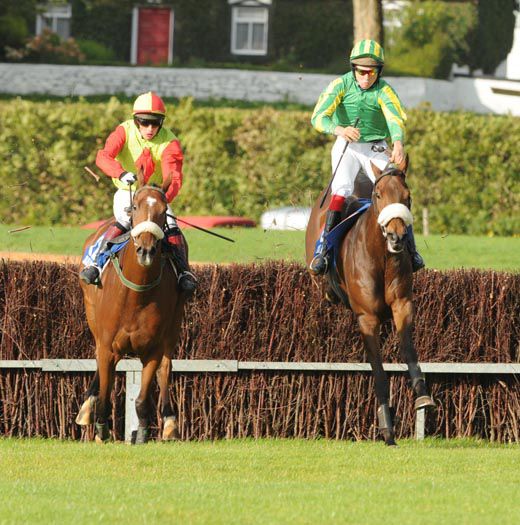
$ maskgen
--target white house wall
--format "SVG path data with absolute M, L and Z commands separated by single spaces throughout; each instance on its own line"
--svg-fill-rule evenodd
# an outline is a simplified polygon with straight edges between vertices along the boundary
M 320 93 L 336 75 L 329 75 L 237 70 L 174 68 L 87 66 L 70 66 L 35 64 L 16 64 L 0 63 L 0 93 L 17 95 L 40 94 L 63 96 L 81 96 L 122 93 L 128 96 L 134 96 L 151 89 L 166 97 L 193 97 L 197 99 L 223 98 L 241 100 L 273 102 L 288 101 L 311 105 L 315 103 Z M 386 78 L 397 91 L 406 107 L 414 107 L 426 103 L 438 111 L 467 110 L 482 113 L 494 113 L 520 115 L 520 81 L 485 78 L 456 77 L 451 81 L 405 77 Z

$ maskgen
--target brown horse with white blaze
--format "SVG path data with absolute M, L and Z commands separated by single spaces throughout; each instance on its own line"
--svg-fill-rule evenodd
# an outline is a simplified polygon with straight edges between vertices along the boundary
M 165 180 L 162 187 L 145 186 L 141 171 L 138 175 L 138 189 L 133 196 L 130 208 L 132 226 L 129 243 L 121 250 L 119 259 L 113 258 L 102 274 L 100 286 L 87 285 L 80 280 L 88 323 L 95 340 L 96 349 L 97 371 L 76 420 L 81 426 L 95 422 L 96 441 L 106 441 L 109 437 L 107 420 L 110 409 L 110 400 L 117 362 L 126 355 L 139 357 L 143 366 L 140 392 L 136 400 L 136 410 L 139 422 L 136 437 L 136 443 L 144 443 L 148 440 L 151 409 L 149 401 L 150 388 L 156 371 L 160 390 L 161 414 L 163 421 L 163 439 L 176 438 L 177 424 L 169 399 L 169 388 L 171 372 L 171 356 L 178 342 L 183 315 L 185 298 L 178 290 L 177 278 L 172 267 L 162 253 L 162 241 L 166 219 L 167 204 L 165 192 L 171 181 Z M 106 228 L 107 224 L 86 240 L 85 247 L 100 236 Z
M 393 317 L 397 331 L 401 357 L 407 364 L 416 398 L 415 409 L 436 406 L 428 392 L 413 343 L 413 332 L 414 312 L 412 296 L 413 273 L 410 254 L 406 248 L 407 225 L 413 221 L 410 209 L 410 193 L 405 180 L 408 158 L 404 164 L 398 168 L 392 165 L 387 166 L 383 172 L 372 164 L 372 168 L 376 177 L 372 192 L 371 205 L 342 240 L 336 261 L 339 285 L 357 318 L 367 356 L 370 362 L 375 383 L 379 426 L 387 445 L 395 445 L 395 436 L 389 400 L 389 382 L 383 367 L 380 349 L 380 329 L 383 322 Z M 327 206 L 320 208 L 321 195 L 313 207 L 306 233 L 306 258 L 308 266 L 313 258 L 315 244 L 321 233 Z

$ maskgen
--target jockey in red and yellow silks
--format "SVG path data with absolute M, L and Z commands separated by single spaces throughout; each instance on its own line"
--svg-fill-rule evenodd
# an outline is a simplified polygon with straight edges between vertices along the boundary
M 171 182 L 166 192 L 166 199 L 170 204 L 177 195 L 182 185 L 182 176 L 183 154 L 179 140 L 171 130 L 163 127 L 163 122 L 166 115 L 166 108 L 161 98 L 151 91 L 137 97 L 133 107 L 133 118 L 122 123 L 109 135 L 102 150 L 98 151 L 96 164 L 113 182 L 117 189 L 114 195 L 113 209 L 116 222 L 109 227 L 103 236 L 105 242 L 118 236 L 130 229 L 130 220 L 127 210 L 130 198 L 129 191 L 136 191 L 136 177 L 134 173 L 142 169 L 145 183 L 162 186 L 163 176 L 171 175 Z M 178 280 L 180 289 L 190 294 L 196 289 L 196 279 L 189 270 L 185 240 L 174 218 L 170 205 L 168 204 L 167 215 L 167 228 L 166 236 L 174 252 L 179 274 Z M 93 264 L 83 269 L 79 277 L 88 284 L 97 283 L 101 272 L 97 265 Z
M 330 83 L 320 96 L 313 111 L 311 123 L 317 131 L 338 136 L 331 153 L 332 171 L 337 170 L 331 185 L 332 196 L 325 222 L 325 227 L 310 267 L 311 272 L 316 275 L 325 274 L 329 265 L 324 238 L 340 221 L 345 199 L 353 193 L 355 179 L 361 168 L 374 183 L 375 178 L 372 170 L 371 163 L 383 170 L 390 161 L 398 165 L 405 160 L 404 146 L 406 114 L 396 92 L 381 76 L 384 63 L 384 50 L 376 41 L 367 39 L 356 43 L 350 55 L 351 71 Z M 414 271 L 424 267 L 424 263 L 416 249 L 411 226 L 407 236 Z M 389 157 L 387 139 L 391 139 L 393 147 Z M 345 149 L 348 140 L 349 146 Z

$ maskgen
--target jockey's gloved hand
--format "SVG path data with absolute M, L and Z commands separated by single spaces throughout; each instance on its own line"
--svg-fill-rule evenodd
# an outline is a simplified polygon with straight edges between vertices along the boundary
M 126 172 L 122 174 L 121 174 L 119 178 L 121 181 L 127 184 L 133 184 L 136 180 L 136 176 L 134 173 L 130 172 Z

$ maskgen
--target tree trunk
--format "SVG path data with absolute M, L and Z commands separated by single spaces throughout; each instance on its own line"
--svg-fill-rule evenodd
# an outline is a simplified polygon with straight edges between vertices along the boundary
M 364 39 L 372 39 L 384 46 L 383 19 L 382 0 L 353 0 L 354 24 L 354 43 Z

